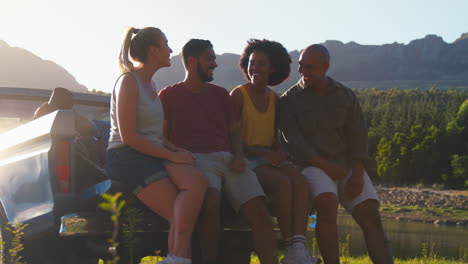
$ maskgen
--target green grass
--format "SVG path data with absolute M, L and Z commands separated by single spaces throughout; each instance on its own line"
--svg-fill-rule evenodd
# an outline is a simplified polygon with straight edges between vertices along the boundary
M 427 258 L 419 257 L 417 258 L 409 259 L 407 260 L 395 259 L 395 264 L 462 264 L 463 262 L 461 261 L 449 260 L 441 258 Z M 372 264 L 370 258 L 365 256 L 360 256 L 362 257 L 341 257 L 341 263 L 344 264 Z
M 464 264 L 468 263 L 468 248 L 460 248 L 459 258 L 458 260 L 445 258 L 438 255 L 437 250 L 425 243 L 421 245 L 421 249 L 417 256 L 413 258 L 407 259 L 401 259 L 395 258 L 395 264 Z M 340 262 L 343 264 L 373 264 L 368 256 L 351 257 L 349 251 L 350 236 L 348 234 L 345 240 L 340 243 Z M 143 258 L 140 264 L 153 264 L 163 259 L 162 257 L 153 257 L 149 256 L 144 258 Z M 251 264 L 260 264 L 258 257 L 253 253 L 251 259 Z M 283 257 L 282 253 L 279 254 L 279 260 Z
M 463 261 L 449 260 L 444 258 L 436 257 L 419 257 L 411 259 L 403 260 L 399 259 L 395 259 L 395 264 L 463 264 Z M 372 264 L 370 258 L 366 256 L 362 256 L 360 257 L 341 257 L 341 264 Z M 153 264 L 162 259 L 161 257 L 145 257 L 139 264 Z M 252 256 L 251 260 L 251 264 L 260 264 L 258 257 Z

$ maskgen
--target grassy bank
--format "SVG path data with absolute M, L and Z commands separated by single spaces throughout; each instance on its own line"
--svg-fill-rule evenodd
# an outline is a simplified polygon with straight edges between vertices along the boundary
M 382 217 L 389 218 L 394 218 L 398 217 L 418 221 L 423 221 L 432 222 L 438 219 L 443 219 L 455 222 L 468 219 L 468 210 L 456 209 L 450 207 L 448 208 L 425 207 L 411 206 L 403 206 L 392 204 L 381 204 L 381 213 Z

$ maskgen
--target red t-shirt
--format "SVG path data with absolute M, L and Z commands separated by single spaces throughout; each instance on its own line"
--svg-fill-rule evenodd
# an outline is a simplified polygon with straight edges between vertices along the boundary
M 176 146 L 186 149 L 194 153 L 206 153 L 224 151 L 231 151 L 230 127 L 239 120 L 239 114 L 235 107 L 229 94 L 224 88 L 211 84 L 207 83 L 207 90 L 202 92 L 196 93 L 192 92 L 183 82 L 164 88 L 159 94 L 163 107 L 169 131 L 168 139 Z

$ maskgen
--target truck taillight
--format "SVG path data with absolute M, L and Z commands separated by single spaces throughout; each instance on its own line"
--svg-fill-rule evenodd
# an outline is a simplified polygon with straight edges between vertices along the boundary
M 70 141 L 59 141 L 56 146 L 56 167 L 57 187 L 59 192 L 71 192 L 70 164 Z

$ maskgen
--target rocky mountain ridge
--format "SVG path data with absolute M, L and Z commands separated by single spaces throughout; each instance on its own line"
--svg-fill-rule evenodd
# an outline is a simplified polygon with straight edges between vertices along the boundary
M 80 92 L 84 92 L 88 89 L 83 85 L 77 82 L 74 76 L 61 66 L 49 60 L 45 60 L 37 56 L 28 50 L 21 48 L 9 46 L 5 41 L 0 40 L 0 87 L 22 87 L 27 88 L 50 89 L 60 86 L 65 87 L 73 91 Z
M 323 43 L 331 52 L 331 60 L 329 75 L 352 88 L 377 88 L 381 89 L 396 88 L 418 88 L 425 89 L 433 87 L 444 88 L 461 88 L 468 89 L 468 33 L 464 33 L 452 43 L 445 42 L 441 37 L 434 35 L 428 35 L 423 38 L 413 40 L 407 44 L 395 43 L 380 45 L 362 45 L 355 42 L 344 43 L 336 40 L 329 40 Z M 77 82 L 73 75 L 59 65 L 51 61 L 43 59 L 24 49 L 10 46 L 4 41 L 0 40 L 0 87 L 23 87 L 47 89 L 52 89 L 57 86 L 63 86 L 75 91 L 83 92 L 87 90 L 85 86 Z M 246 81 L 238 66 L 240 55 L 229 53 L 218 55 L 214 83 L 229 89 Z M 179 55 L 171 57 L 172 67 L 159 70 L 155 77 L 159 89 L 183 80 L 184 76 L 184 70 Z M 292 61 L 290 78 L 273 89 L 280 93 L 296 83 L 300 77 L 297 70 L 300 51 L 294 49 L 290 54 Z M 243 47 L 239 47 L 240 54 Z
M 331 62 L 329 75 L 353 88 L 420 88 L 425 89 L 434 86 L 442 88 L 451 88 L 468 87 L 468 32 L 452 43 L 446 43 L 441 37 L 434 35 L 428 35 L 421 39 L 414 40 L 407 44 L 396 43 L 381 45 L 361 45 L 355 42 L 344 43 L 336 40 L 329 40 L 323 43 L 331 52 Z M 215 72 L 215 78 L 213 82 L 227 88 L 242 84 L 245 80 L 238 67 L 239 54 L 219 54 L 217 59 L 218 67 Z M 162 69 L 156 76 L 160 88 L 182 80 L 184 76 L 183 67 L 179 56 L 174 56 L 172 60 L 173 64 L 170 69 Z M 294 50 L 289 53 L 293 62 L 291 66 L 291 77 L 282 84 L 275 88 L 278 91 L 283 91 L 294 84 L 300 78 L 297 70 L 300 51 Z

